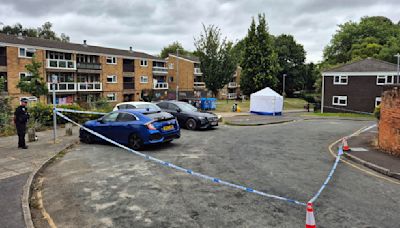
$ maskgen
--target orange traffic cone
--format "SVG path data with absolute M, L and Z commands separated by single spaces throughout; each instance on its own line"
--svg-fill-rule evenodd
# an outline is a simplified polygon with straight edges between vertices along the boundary
M 347 137 L 343 138 L 342 142 L 343 146 L 343 151 L 350 151 L 350 147 L 349 147 L 347 142 L 347 138 L 345 138 Z
M 310 202 L 308 203 L 307 204 L 306 221 L 306 226 L 304 227 L 309 228 L 316 228 L 315 219 L 314 217 L 312 203 Z

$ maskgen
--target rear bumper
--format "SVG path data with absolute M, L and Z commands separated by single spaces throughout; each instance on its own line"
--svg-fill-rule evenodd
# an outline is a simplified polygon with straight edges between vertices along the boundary
M 159 132 L 159 131 L 149 134 L 148 140 L 144 141 L 144 143 L 145 145 L 161 143 L 169 141 L 180 138 L 180 130 L 173 130 L 175 131 L 165 132 Z

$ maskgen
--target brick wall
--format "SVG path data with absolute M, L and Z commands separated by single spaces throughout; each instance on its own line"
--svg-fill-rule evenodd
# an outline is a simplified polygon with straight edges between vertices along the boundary
M 383 149 L 384 151 L 397 156 L 400 156 L 400 87 L 393 87 L 393 88 L 384 92 L 382 97 L 381 108 L 381 115 L 379 123 L 379 147 Z

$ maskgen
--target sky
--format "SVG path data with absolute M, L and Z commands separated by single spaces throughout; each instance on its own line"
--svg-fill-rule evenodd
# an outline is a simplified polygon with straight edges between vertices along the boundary
M 351 20 L 358 21 L 364 16 L 384 16 L 396 23 L 400 20 L 400 0 L 388 0 L 384 1 L 374 0 L 274 0 L 149 0 L 67 0 L 0 0 L 0 22 L 7 25 L 11 25 L 19 22 L 25 27 L 38 27 L 47 21 L 53 22 L 53 29 L 59 34 L 64 33 L 71 37 L 71 42 L 80 43 L 86 40 L 89 45 L 97 45 L 128 50 L 131 45 L 134 50 L 146 52 L 150 54 L 159 54 L 162 48 L 175 41 L 179 41 L 185 49 L 194 50 L 194 38 L 199 36 L 202 30 L 202 24 L 208 25 L 213 24 L 219 27 L 222 33 L 227 39 L 235 42 L 245 37 L 252 18 L 261 13 L 265 13 L 270 33 L 274 35 L 287 34 L 293 35 L 298 43 L 303 45 L 307 53 L 307 62 L 321 62 L 323 48 L 329 43 L 332 36 L 338 28 L 337 26 Z

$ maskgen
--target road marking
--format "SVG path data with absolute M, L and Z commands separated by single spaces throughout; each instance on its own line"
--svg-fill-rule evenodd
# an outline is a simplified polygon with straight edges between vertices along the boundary
M 400 185 L 400 181 L 381 175 L 366 169 L 362 168 L 354 163 L 347 160 L 342 157 L 341 160 L 342 161 L 346 164 L 367 174 L 381 179 L 392 183 Z M 338 143 L 343 139 L 341 138 L 339 139 L 331 144 L 330 144 L 328 148 L 331 155 L 336 158 L 336 156 L 332 149 L 332 147 Z M 363 127 L 352 134 L 352 135 L 356 135 L 360 133 L 361 131 L 365 129 L 365 127 Z
M 351 151 L 361 152 L 365 152 L 369 150 L 366 149 L 361 147 L 353 147 L 352 146 Z

